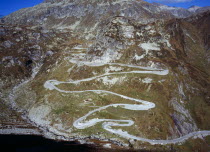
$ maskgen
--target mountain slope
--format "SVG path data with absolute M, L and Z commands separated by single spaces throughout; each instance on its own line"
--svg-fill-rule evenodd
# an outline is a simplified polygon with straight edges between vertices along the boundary
M 138 149 L 167 151 L 171 150 L 182 151 L 209 151 L 210 114 L 209 109 L 210 105 L 209 52 L 209 40 L 210 12 L 199 13 L 192 16 L 189 11 L 178 8 L 167 7 L 159 4 L 152 4 L 139 0 L 127 1 L 79 1 L 67 0 L 62 2 L 55 0 L 48 0 L 43 3 L 32 8 L 27 8 L 14 13 L 4 18 L 5 23 L 1 28 L 1 55 L 2 84 L 1 95 L 2 102 L 23 113 L 25 119 L 42 130 L 42 134 L 50 138 L 68 140 L 79 140 L 83 142 L 93 142 L 103 145 L 109 144 L 113 149 L 116 145 Z M 19 25 L 15 26 L 10 25 L 13 21 L 17 24 L 22 24 L 29 19 L 30 26 Z M 17 73 L 19 68 L 26 72 Z M 54 28 L 46 31 L 42 28 Z M 41 65 L 36 72 L 36 65 Z M 176 16 L 188 18 L 174 18 Z

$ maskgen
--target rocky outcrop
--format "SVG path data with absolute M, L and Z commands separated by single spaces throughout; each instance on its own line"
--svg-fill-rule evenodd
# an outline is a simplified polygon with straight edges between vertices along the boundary
M 102 21 L 108 18 L 120 15 L 126 17 L 130 17 L 137 20 L 142 23 L 146 23 L 154 21 L 158 19 L 168 19 L 176 17 L 180 18 L 187 17 L 195 13 L 186 9 L 180 8 L 170 7 L 163 5 L 155 3 L 149 3 L 142 0 L 114 0 L 110 1 L 104 0 L 99 1 L 89 0 L 84 1 L 72 0 L 55 1 L 53 0 L 47 0 L 42 3 L 38 5 L 31 8 L 25 8 L 11 14 L 3 18 L 2 21 L 7 24 L 23 24 L 36 26 L 38 25 L 48 29 L 52 28 L 61 29 L 73 29 L 83 30 L 83 32 L 94 31 L 98 24 Z M 201 9 L 200 7 L 197 11 Z
M 0 103 L 2 112 L 0 118 L 1 123 L 0 130 L 0 134 L 41 134 L 35 127 L 21 117 L 25 114 L 17 112 L 13 109 L 12 111 L 11 103 L 9 97 L 14 87 L 19 84 L 30 78 L 35 76 L 35 75 L 46 60 L 50 58 L 57 52 L 59 45 L 60 41 L 63 41 L 69 34 L 68 32 L 64 34 L 56 32 L 52 30 L 46 31 L 39 28 L 33 28 L 30 26 L 26 26 L 22 25 L 20 26 L 0 24 L 0 53 L 1 51 L 0 60 L 0 67 L 1 71 L 0 80 L 1 80 L 0 87 Z

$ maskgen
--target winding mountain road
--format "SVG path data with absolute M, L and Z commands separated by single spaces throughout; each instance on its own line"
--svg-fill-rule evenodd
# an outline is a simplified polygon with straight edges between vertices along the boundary
M 153 68 L 149 67 L 144 67 L 132 65 L 123 64 L 119 63 L 94 63 L 83 61 L 78 61 L 75 59 L 71 59 L 70 61 L 75 64 L 83 64 L 89 66 L 93 66 L 114 65 L 121 66 L 140 69 L 141 70 L 125 72 L 120 72 L 106 73 L 101 75 L 88 78 L 80 80 L 75 80 L 64 82 L 65 81 L 50 80 L 46 81 L 44 85 L 45 88 L 51 90 L 56 90 L 63 93 L 74 93 L 93 92 L 98 94 L 103 93 L 114 95 L 122 98 L 127 99 L 133 102 L 135 102 L 135 104 L 112 104 L 101 107 L 96 109 L 89 112 L 85 115 L 76 120 L 73 124 L 74 127 L 78 129 L 84 129 L 95 125 L 100 122 L 104 122 L 102 124 L 103 129 L 104 129 L 109 132 L 112 133 L 116 134 L 124 138 L 137 140 L 150 143 L 151 144 L 173 144 L 182 142 L 192 137 L 205 136 L 206 136 L 210 135 L 210 131 L 201 131 L 193 132 L 179 138 L 168 140 L 155 140 L 138 137 L 132 135 L 125 131 L 124 131 L 117 129 L 113 129 L 112 127 L 116 127 L 132 126 L 135 122 L 131 120 L 127 120 L 105 119 L 100 119 L 96 118 L 88 120 L 86 120 L 88 116 L 89 116 L 99 111 L 106 109 L 110 107 L 118 107 L 123 108 L 129 110 L 148 110 L 154 108 L 155 108 L 155 104 L 151 102 L 138 99 L 130 97 L 109 91 L 105 90 L 92 90 L 72 91 L 68 91 L 60 89 L 57 86 L 60 84 L 77 84 L 81 82 L 85 82 L 93 80 L 102 77 L 112 75 L 135 73 L 142 74 L 168 75 L 169 71 L 168 70 L 158 69 Z

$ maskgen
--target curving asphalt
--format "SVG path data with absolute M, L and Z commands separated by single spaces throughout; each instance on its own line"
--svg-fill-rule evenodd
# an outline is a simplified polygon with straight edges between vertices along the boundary
M 58 88 L 57 85 L 66 83 L 69 84 L 77 84 L 81 82 L 85 82 L 93 80 L 102 77 L 111 75 L 126 74 L 133 73 L 144 74 L 167 75 L 169 72 L 169 70 L 160 69 L 148 67 L 144 67 L 133 65 L 124 64 L 118 63 L 97 63 L 81 61 L 76 61 L 78 60 L 74 59 L 69 61 L 73 62 L 71 63 L 78 64 L 83 64 L 89 66 L 93 66 L 114 65 L 123 66 L 132 68 L 143 69 L 143 71 L 141 70 L 125 72 L 120 72 L 106 73 L 101 75 L 88 78 L 79 80 L 66 81 L 50 80 L 46 81 L 44 85 L 45 88 L 51 90 L 56 90 L 63 93 L 72 93 L 93 92 L 98 94 L 103 93 L 111 94 L 134 102 L 136 103 L 134 104 L 112 104 L 101 107 L 98 108 L 89 112 L 85 115 L 79 118 L 75 121 L 74 120 L 73 126 L 78 129 L 84 129 L 95 125 L 100 122 L 104 122 L 102 124 L 103 129 L 104 129 L 109 132 L 112 133 L 116 134 L 124 138 L 137 140 L 150 143 L 151 144 L 173 144 L 182 142 L 192 137 L 206 136 L 210 135 L 210 131 L 206 130 L 207 131 L 199 131 L 193 132 L 181 137 L 175 139 L 165 140 L 155 140 L 139 137 L 137 137 L 128 133 L 128 132 L 117 129 L 113 129 L 112 127 L 114 127 L 119 126 L 117 127 L 132 126 L 134 123 L 134 121 L 130 120 L 104 119 L 100 119 L 96 118 L 88 120 L 86 120 L 88 116 L 92 115 L 96 112 L 106 109 L 110 107 L 118 107 L 123 108 L 129 110 L 148 110 L 154 108 L 155 108 L 155 104 L 151 102 L 143 100 L 130 97 L 113 92 L 105 90 L 95 90 L 69 91 L 63 90 Z

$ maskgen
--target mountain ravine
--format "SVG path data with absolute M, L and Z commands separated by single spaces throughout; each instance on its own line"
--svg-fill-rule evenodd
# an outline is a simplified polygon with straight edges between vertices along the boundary
M 1 18 L 0 31 L 0 68 L 1 72 L 0 79 L 0 105 L 1 110 L 0 119 L 0 134 L 29 134 L 40 135 L 57 140 L 76 141 L 103 146 L 107 148 L 118 149 L 160 151 L 210 151 L 210 46 L 210 7 L 198 7 L 194 6 L 188 9 L 171 7 L 156 3 L 149 3 L 142 0 L 49 0 L 45 0 L 44 2 L 31 8 L 25 8 Z

